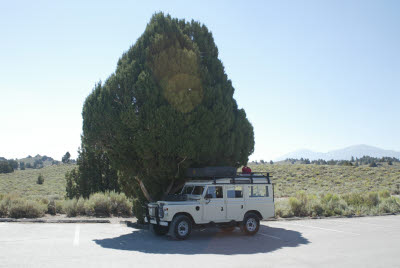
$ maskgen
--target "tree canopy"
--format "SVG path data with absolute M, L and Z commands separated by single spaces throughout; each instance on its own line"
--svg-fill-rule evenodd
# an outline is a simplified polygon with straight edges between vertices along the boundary
M 245 111 L 239 108 L 233 96 L 234 89 L 226 74 L 222 63 L 218 58 L 218 50 L 207 27 L 195 21 L 188 22 L 172 18 L 159 12 L 152 17 L 143 34 L 131 48 L 119 59 L 116 70 L 103 84 L 99 83 L 85 101 L 82 114 L 83 118 L 83 132 L 82 143 L 96 150 L 105 151 L 113 166 L 118 172 L 122 189 L 129 195 L 144 197 L 150 200 L 168 193 L 183 182 L 185 169 L 189 167 L 198 167 L 220 165 L 240 166 L 248 163 L 248 156 L 254 151 L 254 138 L 253 127 L 246 117 Z

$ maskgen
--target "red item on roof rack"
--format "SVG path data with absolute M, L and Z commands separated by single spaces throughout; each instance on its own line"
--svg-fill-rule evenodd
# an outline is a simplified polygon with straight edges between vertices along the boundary
M 246 166 L 245 165 L 242 169 L 242 174 L 250 174 L 252 172 L 251 168 L 250 168 Z

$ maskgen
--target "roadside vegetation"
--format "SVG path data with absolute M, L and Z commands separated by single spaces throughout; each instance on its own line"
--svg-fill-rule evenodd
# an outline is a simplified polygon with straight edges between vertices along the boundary
M 110 192 L 98 193 L 92 195 L 87 199 L 82 198 L 76 199 L 76 198 L 68 200 L 63 199 L 51 198 L 26 199 L 20 196 L 13 194 L 0 194 L 0 217 L 21 218 L 35 218 L 42 217 L 46 214 L 54 215 L 59 214 L 65 214 L 69 217 L 84 216 L 107 217 L 115 216 L 124 217 L 132 216 L 132 210 L 133 202 L 122 193 Z
M 289 198 L 277 201 L 275 208 L 277 217 L 282 217 L 284 218 L 296 216 L 300 217 L 339 216 L 381 215 L 387 213 L 400 213 L 400 199 L 390 195 L 389 191 L 385 190 L 379 192 L 357 193 L 351 193 L 340 195 L 328 193 L 329 194 L 313 195 L 311 194 L 307 195 L 303 190 L 297 193 L 293 196 Z
M 334 194 L 341 195 L 355 192 L 355 193 L 378 192 L 386 189 L 392 195 L 400 195 L 400 163 L 393 162 L 390 166 L 388 163 L 383 163 L 374 168 L 367 165 L 354 166 L 334 165 L 300 164 L 281 163 L 269 164 L 252 164 L 248 166 L 255 172 L 270 172 L 274 185 L 275 197 L 279 198 L 295 196 L 297 192 L 303 191 L 308 195 L 314 195 L 319 196 L 323 194 Z

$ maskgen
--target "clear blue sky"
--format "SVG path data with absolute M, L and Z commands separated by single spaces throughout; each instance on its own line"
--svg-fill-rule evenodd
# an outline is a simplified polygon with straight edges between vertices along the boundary
M 269 160 L 291 151 L 304 148 L 323 152 L 356 144 L 367 144 L 400 151 L 400 1 L 189 1 L 80 1 L 4 1 L 0 5 L 0 157 L 19 158 L 40 153 L 59 159 L 68 150 L 75 158 L 80 144 L 82 103 L 96 82 L 107 78 L 115 69 L 118 58 L 140 37 L 153 13 L 162 11 L 178 18 L 194 19 L 203 23 L 212 31 L 227 73 L 235 88 L 235 97 L 240 107 L 244 108 L 254 127 L 256 143 L 255 152 L 250 158 Z

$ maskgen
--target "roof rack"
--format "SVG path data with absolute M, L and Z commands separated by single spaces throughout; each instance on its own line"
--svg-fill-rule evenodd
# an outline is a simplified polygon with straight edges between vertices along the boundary
M 231 179 L 231 183 L 217 183 L 220 184 L 244 184 L 244 183 L 248 184 L 248 182 L 245 182 L 239 179 L 244 179 L 249 178 L 250 180 L 250 184 L 254 184 L 254 178 L 266 178 L 268 184 L 271 184 L 270 179 L 272 177 L 269 172 L 253 172 L 251 173 L 239 173 L 235 176 L 215 176 L 209 177 L 195 178 L 198 180 L 213 180 L 213 184 L 217 184 L 216 180 L 219 179 L 224 178 Z

